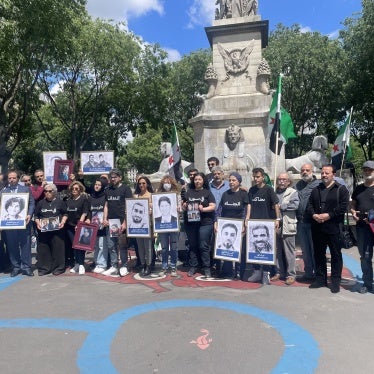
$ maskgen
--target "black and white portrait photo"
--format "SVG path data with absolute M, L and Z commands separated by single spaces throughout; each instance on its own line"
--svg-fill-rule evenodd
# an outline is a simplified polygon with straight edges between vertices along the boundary
M 0 229 L 18 229 L 26 227 L 26 220 L 28 205 L 29 193 L 3 193 L 1 201 L 0 224 Z
M 275 221 L 271 220 L 249 220 L 247 228 L 247 262 L 254 263 L 271 264 L 275 264 L 275 257 L 276 253 L 275 242 Z
M 214 253 L 214 258 L 228 261 L 239 262 L 240 258 L 242 239 L 241 235 L 243 228 L 243 220 L 233 219 L 217 218 L 217 233 L 215 242 Z
M 149 207 L 149 203 L 148 199 L 126 199 L 126 211 L 127 233 L 128 237 L 150 237 L 151 233 L 150 226 Z
M 179 231 L 179 224 L 177 204 L 177 197 L 176 193 L 161 193 L 152 195 L 153 219 L 154 232 L 174 232 Z

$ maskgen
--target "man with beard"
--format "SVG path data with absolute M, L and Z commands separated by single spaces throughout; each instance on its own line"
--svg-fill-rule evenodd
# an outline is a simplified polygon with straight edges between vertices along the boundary
M 132 208 L 131 216 L 132 220 L 133 221 L 129 223 L 129 229 L 146 228 L 148 224 L 144 221 L 145 213 L 145 208 L 141 203 L 135 202 Z
M 364 178 L 364 183 L 357 186 L 353 191 L 351 205 L 350 207 L 353 218 L 356 222 L 357 244 L 360 256 L 362 273 L 363 285 L 360 290 L 360 293 L 364 294 L 373 291 L 373 268 L 372 264 L 374 240 L 374 233 L 370 227 L 369 216 L 372 216 L 374 212 L 374 161 L 366 161 L 363 165 L 362 169 Z
M 304 265 L 304 275 L 296 280 L 303 282 L 313 281 L 315 278 L 315 268 L 313 244 L 311 230 L 311 224 L 312 220 L 311 217 L 306 214 L 306 209 L 309 198 L 312 191 L 320 182 L 313 174 L 313 165 L 308 163 L 307 163 L 303 165 L 302 164 L 300 173 L 301 177 L 301 180 L 297 182 L 295 187 L 299 195 L 299 206 L 297 212 L 297 234 L 301 249 Z
M 238 232 L 237 226 L 231 223 L 227 223 L 225 224 L 224 224 L 221 230 L 221 241 L 219 245 L 217 247 L 221 249 L 233 251 L 238 252 L 238 249 L 235 249 L 234 246 L 237 236 L 237 230 Z
M 268 253 L 272 252 L 272 247 L 270 242 L 270 238 L 269 231 L 268 227 L 264 225 L 258 225 L 253 227 L 251 232 L 252 242 L 252 252 L 261 253 Z
M 340 292 L 340 285 L 343 262 L 341 250 L 340 231 L 340 227 L 344 221 L 344 215 L 347 210 L 349 202 L 349 193 L 346 187 L 335 181 L 334 178 L 336 171 L 334 165 L 324 165 L 321 171 L 321 182 L 317 187 L 313 189 L 309 199 L 306 212 L 312 219 L 311 227 L 316 269 L 316 280 L 308 287 L 313 289 L 327 286 L 327 275 L 326 252 L 327 247 L 329 247 L 331 258 L 331 284 L 330 288 L 332 293 L 336 293 Z

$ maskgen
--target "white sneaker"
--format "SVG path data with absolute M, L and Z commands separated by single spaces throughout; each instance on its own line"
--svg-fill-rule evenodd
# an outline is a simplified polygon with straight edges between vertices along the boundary
M 111 267 L 107 270 L 102 273 L 103 275 L 108 276 L 116 276 L 118 275 L 118 271 L 116 267 L 113 266 Z
M 83 265 L 79 265 L 79 269 L 78 272 L 79 270 L 79 275 L 84 275 L 85 273 L 85 267 Z
M 176 268 L 171 268 L 171 276 L 173 277 L 177 277 L 178 276 Z
M 93 271 L 94 273 L 99 274 L 103 273 L 105 270 L 104 268 L 96 266 Z
M 123 277 L 129 274 L 129 272 L 126 266 L 122 266 L 119 270 L 120 276 Z
M 70 269 L 70 273 L 77 273 L 79 268 L 78 265 L 75 265 L 74 267 Z

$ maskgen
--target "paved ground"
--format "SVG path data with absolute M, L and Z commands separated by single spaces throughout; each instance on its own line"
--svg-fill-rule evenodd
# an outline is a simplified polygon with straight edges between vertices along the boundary
M 14 279 L 5 274 L 0 276 L 0 360 L 2 373 L 168 373 L 256 373 L 371 373 L 374 366 L 372 350 L 374 334 L 373 320 L 374 294 L 359 295 L 356 277 L 361 275 L 358 261 L 357 248 L 344 251 L 345 270 L 341 293 L 333 295 L 328 288 L 309 290 L 306 285 L 296 283 L 288 287 L 280 281 L 267 286 L 231 281 L 207 281 L 197 275 L 192 281 L 181 271 L 177 279 L 170 278 L 142 280 L 134 273 L 124 278 L 109 278 L 88 273 L 84 276 L 69 275 L 28 278 L 21 276 Z

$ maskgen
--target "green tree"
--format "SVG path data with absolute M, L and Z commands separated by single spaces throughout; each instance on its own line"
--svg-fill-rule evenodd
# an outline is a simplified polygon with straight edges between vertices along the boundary
M 359 144 L 364 154 L 365 159 L 373 159 L 374 155 L 374 92 L 374 4 L 373 0 L 362 0 L 362 13 L 356 15 L 345 20 L 344 24 L 346 28 L 339 34 L 343 41 L 343 48 L 349 56 L 346 67 L 346 82 L 344 91 L 346 100 L 348 106 L 353 106 L 352 131 L 354 138 Z
M 347 57 L 338 40 L 331 40 L 317 32 L 302 33 L 298 24 L 288 28 L 282 25 L 278 25 L 275 31 L 271 33 L 268 46 L 263 53 L 271 68 L 273 87 L 275 87 L 279 73 L 286 73 L 282 85 L 282 106 L 290 112 L 298 138 L 290 140 L 286 148 L 286 157 L 295 157 L 310 149 L 312 137 L 311 132 L 327 135 L 330 142 L 334 141 L 336 134 L 335 123 L 345 115 L 345 104 L 343 98 L 343 89 L 345 81 L 344 68 L 347 61 Z
M 30 114 L 39 106 L 39 100 L 36 91 L 36 83 L 41 73 L 49 68 L 51 62 L 67 54 L 71 45 L 70 41 L 77 30 L 77 20 L 86 17 L 85 0 L 0 0 L 0 162 L 3 172 L 7 170 L 9 160 L 14 150 L 28 133 L 31 125 Z

